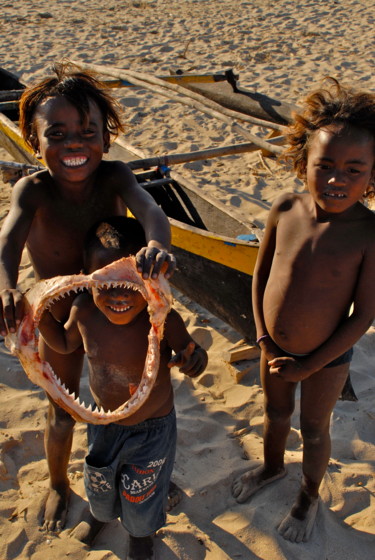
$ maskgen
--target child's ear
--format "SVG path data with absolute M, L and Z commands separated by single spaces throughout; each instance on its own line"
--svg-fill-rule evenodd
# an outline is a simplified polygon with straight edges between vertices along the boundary
M 104 131 L 103 139 L 104 141 L 104 153 L 108 153 L 109 152 L 110 144 L 110 134 L 108 130 Z
M 36 157 L 40 158 L 41 156 L 39 149 L 39 143 L 37 135 L 34 131 L 30 136 L 29 139 L 29 141 L 34 151 Z

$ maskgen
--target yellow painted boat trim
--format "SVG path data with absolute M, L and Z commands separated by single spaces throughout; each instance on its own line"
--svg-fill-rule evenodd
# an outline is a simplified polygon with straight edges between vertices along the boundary
M 253 273 L 258 253 L 258 246 L 242 241 L 235 242 L 233 239 L 214 235 L 210 232 L 202 231 L 196 228 L 188 227 L 183 229 L 179 224 L 177 227 L 175 220 L 170 220 L 171 224 L 172 240 L 172 245 L 180 248 L 196 255 L 226 266 L 247 274 L 252 275 Z
M 174 74 L 176 75 L 162 76 L 158 77 L 158 79 L 163 80 L 169 83 L 177 84 L 192 83 L 215 83 L 218 81 L 226 81 L 225 76 L 219 75 L 194 75 Z M 102 81 L 110 88 L 134 87 L 132 83 L 127 81 L 126 79 L 124 80 L 113 78 L 115 79 L 108 79 Z
M 248 242 L 243 241 L 216 235 L 210 232 L 189 226 L 170 218 L 169 220 L 171 227 L 172 241 L 172 245 L 198 256 L 239 271 L 252 276 L 253 274 L 258 253 L 259 247 Z M 135 218 L 128 209 L 127 211 L 127 216 Z
M 8 138 L 17 145 L 17 146 L 31 154 L 34 155 L 34 151 L 30 148 L 19 134 L 9 126 L 5 125 L 4 123 L 0 121 L 0 131 L 4 132 Z
M 42 159 L 38 159 L 35 155 L 35 153 L 29 145 L 25 141 L 20 133 L 19 129 L 10 121 L 8 125 L 8 123 L 0 119 L 0 130 L 20 151 L 25 153 L 31 155 L 36 164 L 40 163 L 42 165 L 46 165 Z

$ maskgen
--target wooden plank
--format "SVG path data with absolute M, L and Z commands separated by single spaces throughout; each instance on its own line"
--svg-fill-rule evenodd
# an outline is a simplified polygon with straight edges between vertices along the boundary
M 260 349 L 256 346 L 250 345 L 246 342 L 242 341 L 240 345 L 236 345 L 231 348 L 226 352 L 225 352 L 223 356 L 224 360 L 230 363 L 236 362 L 244 360 L 252 360 L 260 358 Z

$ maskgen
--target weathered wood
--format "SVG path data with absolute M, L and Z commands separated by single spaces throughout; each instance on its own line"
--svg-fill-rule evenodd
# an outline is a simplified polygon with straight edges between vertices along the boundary
M 182 83 L 183 87 L 187 88 L 216 102 L 226 108 L 261 119 L 285 125 L 292 121 L 292 113 L 299 110 L 298 105 L 275 99 L 260 93 L 241 88 L 234 91 L 232 86 L 225 81 L 220 83 L 208 84 Z
M 172 100 L 192 106 L 196 109 L 220 120 L 230 126 L 238 133 L 257 145 L 273 154 L 278 155 L 282 153 L 283 149 L 277 146 L 274 146 L 240 126 L 235 120 L 240 118 L 238 113 L 233 112 L 233 116 L 228 114 L 228 110 L 224 110 L 222 106 L 194 92 L 186 93 L 188 90 L 181 86 L 168 83 L 143 73 L 137 73 L 121 69 L 113 69 L 109 70 L 105 66 L 92 64 L 84 64 L 80 62 L 71 61 L 81 68 L 93 71 L 97 73 L 119 78 L 123 77 L 144 88 L 151 89 L 153 93 L 160 94 L 167 97 Z M 264 121 L 263 126 L 268 126 L 270 122 Z M 181 95 L 174 95 L 171 91 L 179 94 Z
M 235 345 L 223 354 L 223 359 L 228 362 L 231 363 L 244 360 L 251 360 L 256 359 L 260 357 L 260 350 L 258 346 L 250 345 L 245 341 L 240 341 L 240 344 Z
M 176 154 L 168 154 L 161 156 L 147 158 L 133 161 L 128 163 L 132 170 L 140 169 L 144 169 L 155 166 L 167 166 L 189 162 L 237 154 L 246 153 L 259 150 L 259 147 L 253 143 L 243 143 L 241 144 L 237 144 L 213 148 L 192 152 Z M 279 136 L 271 139 L 272 144 L 283 143 L 283 136 Z

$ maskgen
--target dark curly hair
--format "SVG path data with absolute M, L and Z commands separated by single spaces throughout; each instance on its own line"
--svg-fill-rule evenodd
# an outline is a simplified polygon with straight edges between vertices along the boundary
M 121 121 L 120 112 L 120 107 L 109 92 L 107 87 L 91 72 L 82 71 L 70 62 L 60 62 L 53 65 L 53 72 L 57 75 L 48 77 L 42 81 L 25 89 L 20 100 L 20 119 L 19 124 L 23 137 L 28 144 L 33 147 L 31 140 L 34 133 L 34 116 L 39 105 L 47 98 L 61 96 L 67 99 L 78 111 L 83 121 L 89 113 L 89 101 L 94 102 L 98 107 L 102 115 L 104 124 L 104 130 L 115 136 L 124 131 L 124 127 Z
M 100 249 L 121 249 L 129 255 L 134 255 L 143 247 L 147 244 L 144 231 L 141 225 L 136 219 L 123 216 L 112 216 L 93 225 L 86 234 L 84 244 L 84 269 L 87 273 L 93 254 Z
M 360 91 L 344 87 L 335 78 L 329 77 L 325 79 L 327 86 L 311 93 L 304 99 L 301 112 L 294 114 L 294 122 L 287 128 L 286 137 L 289 146 L 283 154 L 283 158 L 292 164 L 300 180 L 305 178 L 308 150 L 315 132 L 319 129 L 334 124 L 340 124 L 347 128 L 354 127 L 365 130 L 373 137 L 375 147 L 375 93 Z

